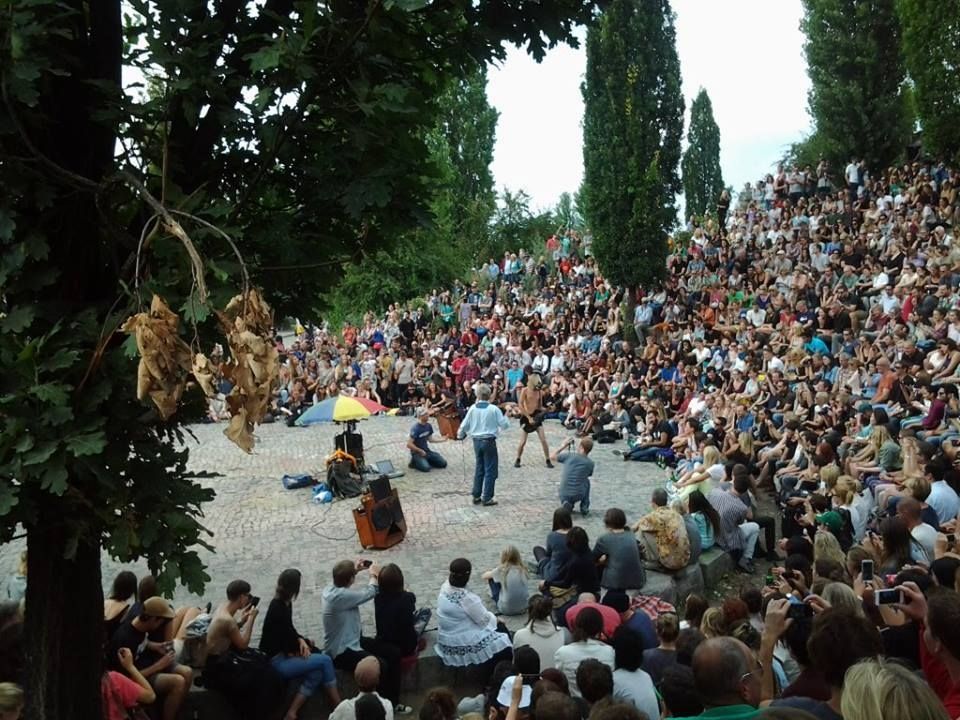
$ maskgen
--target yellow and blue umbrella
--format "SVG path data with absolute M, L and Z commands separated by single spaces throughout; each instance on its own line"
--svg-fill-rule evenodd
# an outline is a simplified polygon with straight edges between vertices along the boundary
M 337 396 L 317 403 L 301 415 L 294 423 L 298 426 L 306 426 L 326 422 L 342 422 L 363 419 L 380 412 L 389 413 L 389 409 L 371 400 L 344 396 Z

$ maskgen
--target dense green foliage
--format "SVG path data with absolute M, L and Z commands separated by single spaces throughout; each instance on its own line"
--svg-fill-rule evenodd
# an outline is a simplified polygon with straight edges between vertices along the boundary
M 513 192 L 505 188 L 498 198 L 498 205 L 491 225 L 488 252 L 480 257 L 480 261 L 492 259 L 501 260 L 505 252 L 518 252 L 521 248 L 530 252 L 531 248 L 542 246 L 546 237 L 557 230 L 558 222 L 553 213 L 548 210 L 538 212 L 531 209 L 530 205 L 531 197 L 524 191 Z
M 688 146 L 683 155 L 682 164 L 682 174 L 687 216 L 701 216 L 708 211 L 713 211 L 716 203 L 724 187 L 720 162 L 720 132 L 713 115 L 712 104 L 706 90 L 701 88 L 691 105 L 691 115 L 688 133 Z
M 490 251 L 492 217 L 497 203 L 489 167 L 492 160 L 498 112 L 490 106 L 486 97 L 486 72 L 482 65 L 463 78 L 454 78 L 436 101 L 439 111 L 436 124 L 425 132 L 425 143 L 430 153 L 431 162 L 429 222 L 405 233 L 391 245 L 363 255 L 357 262 L 344 266 L 341 277 L 327 294 L 323 315 L 337 325 L 344 319 L 358 320 L 366 310 L 379 310 L 394 302 L 403 302 L 460 278 Z
M 457 79 L 505 53 L 504 42 L 520 44 L 538 59 L 554 43 L 572 41 L 572 27 L 591 18 L 593 3 L 574 0 L 537 4 L 521 0 L 426 2 L 422 0 L 216 2 L 128 0 L 6 2 L 0 17 L 0 185 L 0 354 L 5 372 L 0 397 L 0 540 L 24 528 L 30 553 L 26 624 L 28 720 L 98 718 L 102 604 L 100 548 L 125 561 L 144 556 L 168 592 L 178 580 L 199 591 L 207 579 L 195 547 L 204 536 L 201 504 L 213 496 L 186 471 L 187 452 L 176 449 L 177 423 L 200 416 L 199 402 L 164 424 L 152 409 L 136 401 L 136 364 L 116 332 L 121 322 L 159 293 L 185 318 L 180 333 L 199 348 L 218 338 L 207 317 L 241 288 L 239 262 L 219 235 L 179 215 L 198 249 L 201 264 L 192 266 L 180 242 L 154 221 L 157 205 L 146 202 L 148 192 L 169 208 L 195 214 L 232 235 L 256 282 L 282 315 L 308 308 L 351 262 L 415 240 L 415 229 L 429 227 L 439 166 L 433 159 L 428 132 L 439 124 L 441 94 Z M 124 67 L 142 75 L 149 90 L 120 87 Z M 203 280 L 211 293 L 206 303 L 199 285 Z
M 651 284 L 663 275 L 667 250 L 667 233 L 675 221 L 675 198 L 682 188 L 678 175 L 684 108 L 672 10 L 668 0 L 613 0 L 588 32 L 586 74 L 582 89 L 585 105 L 584 128 L 584 194 L 587 224 L 593 232 L 592 250 L 605 277 L 619 285 L 630 287 Z
M 810 108 L 819 140 L 836 167 L 854 157 L 865 158 L 871 168 L 885 167 L 900 158 L 910 137 L 911 121 L 903 88 L 906 76 L 900 41 L 900 25 L 896 10 L 896 0 L 803 0 L 805 13 L 801 24 L 806 36 L 805 49 L 812 86 L 809 98 Z
M 898 0 L 897 7 L 902 28 L 902 46 L 908 72 L 914 90 L 916 111 L 922 127 L 924 147 L 933 153 L 948 160 L 960 160 L 960 0 Z

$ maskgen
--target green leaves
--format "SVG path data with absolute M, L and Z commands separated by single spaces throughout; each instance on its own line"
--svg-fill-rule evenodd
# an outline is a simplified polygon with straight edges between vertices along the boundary
M 851 3 L 846 0 L 804 0 L 804 16 L 800 25 L 806 36 L 805 52 L 812 86 L 809 98 L 810 110 L 816 125 L 815 133 L 829 152 L 828 159 L 836 166 L 842 167 L 854 156 L 865 159 L 872 170 L 884 168 L 901 157 L 910 136 L 912 123 L 902 90 L 907 77 L 901 51 L 900 25 L 895 6 L 896 0 L 880 0 L 868 3 Z
M 21 306 L 12 308 L 0 322 L 0 330 L 5 333 L 21 333 L 30 325 L 34 318 L 35 314 L 34 308 L 29 306 Z
M 267 46 L 247 56 L 246 59 L 250 60 L 250 67 L 252 72 L 260 72 L 277 68 L 280 64 L 281 52 L 281 47 L 279 43 Z
M 73 436 L 67 439 L 66 446 L 69 451 L 76 457 L 96 455 L 102 452 L 107 443 L 105 435 L 101 430 L 97 432 L 87 433 Z
M 582 90 L 585 104 L 584 127 L 584 181 L 587 217 L 586 221 L 594 236 L 592 250 L 606 279 L 626 287 L 649 286 L 658 281 L 665 271 L 667 233 L 676 222 L 675 197 L 681 188 L 678 172 L 684 109 L 672 11 L 668 0 L 613 0 L 589 30 L 587 40 L 587 68 Z
M 708 211 L 712 213 L 715 209 L 717 201 L 724 187 L 720 162 L 720 131 L 713 117 L 712 106 L 707 91 L 702 88 L 691 105 L 691 116 L 688 134 L 688 146 L 683 156 L 682 164 L 685 199 L 685 213 L 687 217 L 694 216 L 701 217 Z

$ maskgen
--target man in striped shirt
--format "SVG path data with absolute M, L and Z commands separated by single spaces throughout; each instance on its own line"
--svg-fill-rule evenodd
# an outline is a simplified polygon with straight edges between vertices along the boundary
M 752 521 L 752 510 L 738 496 L 749 492 L 749 477 L 735 475 L 733 486 L 730 490 L 712 489 L 706 498 L 716 510 L 721 519 L 721 531 L 716 543 L 725 551 L 739 557 L 737 569 L 748 574 L 754 572 L 753 557 L 759 531 L 759 525 Z

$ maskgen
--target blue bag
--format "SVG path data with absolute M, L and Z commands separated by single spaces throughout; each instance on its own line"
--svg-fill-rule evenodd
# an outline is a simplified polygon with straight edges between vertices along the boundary
M 303 488 L 308 487 L 314 484 L 314 478 L 308 474 L 298 474 L 294 475 L 284 475 L 282 478 L 283 487 L 288 490 Z

